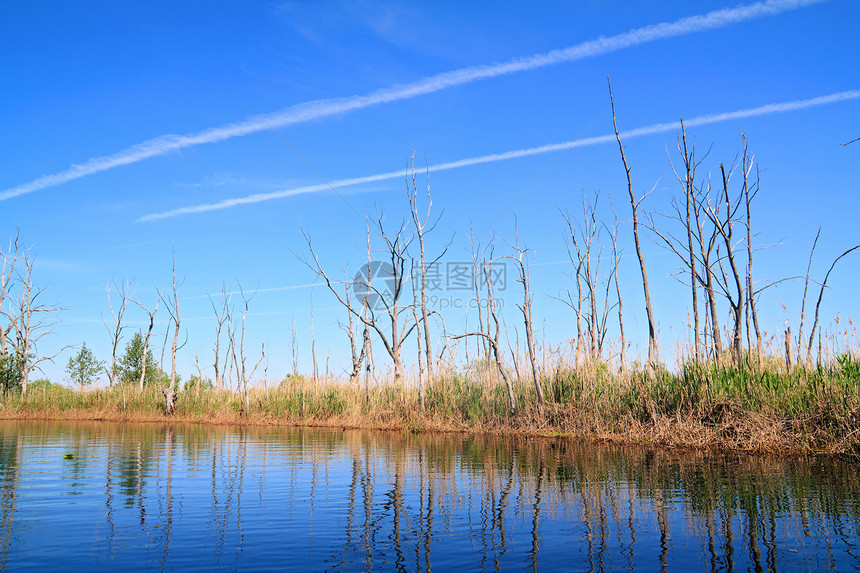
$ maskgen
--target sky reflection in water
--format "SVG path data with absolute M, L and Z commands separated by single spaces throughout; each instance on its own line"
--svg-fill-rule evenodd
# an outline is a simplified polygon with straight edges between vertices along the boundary
M 564 440 L 505 440 L 481 437 L 340 431 L 7 422 L 0 424 L 0 569 L 135 570 L 431 570 L 653 571 L 668 570 L 845 570 L 860 567 L 856 544 L 860 514 L 860 473 L 851 462 L 820 459 L 781 459 L 660 452 L 649 448 L 601 446 Z

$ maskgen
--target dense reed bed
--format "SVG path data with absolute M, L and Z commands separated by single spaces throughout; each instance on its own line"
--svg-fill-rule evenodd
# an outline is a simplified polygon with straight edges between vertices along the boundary
M 409 432 L 446 431 L 530 435 L 564 435 L 591 439 L 654 444 L 672 447 L 791 454 L 810 452 L 860 455 L 860 356 L 847 352 L 819 365 L 787 367 L 777 359 L 763 359 L 763 366 L 757 368 L 746 362 L 739 366 L 687 363 L 674 371 L 637 367 L 622 371 L 601 363 L 577 369 L 563 363 L 540 379 L 547 401 L 543 410 L 537 408 L 533 384 L 522 379 L 514 384 L 518 412 L 509 414 L 506 388 L 492 364 L 474 364 L 464 372 L 451 369 L 425 384 L 423 411 L 416 381 L 406 377 L 400 385 L 372 380 L 350 385 L 338 380 L 291 376 L 272 388 L 256 386 L 248 391 L 247 404 L 243 393 L 213 388 L 189 388 L 178 394 L 175 416 L 164 415 L 164 399 L 158 387 L 147 387 L 142 393 L 132 387 L 118 385 L 107 389 L 77 391 L 44 381 L 34 383 L 26 395 L 11 391 L 3 397 L 0 417 L 7 419 L 85 419 L 125 421 L 171 421 L 226 424 L 295 425 L 385 429 Z

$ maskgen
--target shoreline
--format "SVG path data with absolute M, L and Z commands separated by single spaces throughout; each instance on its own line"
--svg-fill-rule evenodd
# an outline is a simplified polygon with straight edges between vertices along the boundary
M 44 380 L 30 385 L 26 393 L 7 391 L 0 396 L 0 419 L 167 423 L 244 426 L 347 428 L 414 433 L 460 433 L 523 437 L 553 437 L 677 449 L 775 455 L 822 455 L 860 457 L 860 358 L 850 357 L 826 366 L 751 369 L 710 365 L 690 365 L 675 374 L 664 370 L 632 370 L 616 375 L 599 368 L 588 370 L 559 370 L 540 381 L 546 398 L 541 406 L 533 385 L 519 380 L 510 386 L 490 376 L 472 377 L 453 372 L 419 385 L 414 380 L 370 385 L 344 384 L 335 379 L 317 381 L 294 375 L 274 386 L 253 387 L 243 391 L 187 383 L 175 397 L 174 412 L 167 415 L 162 387 L 153 383 L 142 388 L 125 384 L 99 389 L 73 389 Z
M 211 412 L 205 415 L 167 415 L 162 412 L 120 411 L 84 408 L 68 409 L 18 409 L 2 408 L 0 412 L 0 422 L 29 421 L 101 423 L 168 424 L 240 428 L 245 427 L 262 428 L 355 430 L 420 434 L 459 434 L 508 437 L 576 440 L 625 446 L 650 446 L 666 450 L 691 451 L 721 454 L 739 454 L 790 457 L 815 455 L 838 458 L 860 458 L 856 435 L 826 443 L 811 444 L 810 433 L 787 432 L 802 420 L 788 420 L 753 412 L 744 412 L 715 423 L 699 420 L 692 416 L 662 416 L 649 423 L 627 420 L 619 430 L 597 429 L 593 420 L 590 429 L 570 425 L 574 421 L 555 412 L 542 416 L 519 415 L 505 420 L 470 422 L 440 419 L 432 416 L 389 416 L 384 419 L 359 420 L 339 416 L 292 418 L 276 418 L 262 414 L 224 416 L 225 412 Z

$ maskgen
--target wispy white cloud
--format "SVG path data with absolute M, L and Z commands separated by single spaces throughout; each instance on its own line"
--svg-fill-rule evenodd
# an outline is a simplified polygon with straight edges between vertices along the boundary
M 243 294 L 250 297 L 260 293 L 278 292 L 292 290 L 310 288 L 321 286 L 322 283 L 309 283 L 307 284 L 302 284 L 276 287 L 262 288 L 254 288 L 256 289 L 247 288 L 242 291 L 238 290 L 223 292 L 209 293 L 187 297 L 184 298 L 188 299 L 212 298 L 215 299 L 226 294 L 228 297 L 245 293 Z
M 256 194 L 244 197 L 227 199 L 218 202 L 178 208 L 164 212 L 146 215 L 136 220 L 140 222 L 151 221 L 185 215 L 225 209 L 241 205 L 251 204 L 303 194 L 358 185 L 365 183 L 406 177 L 406 170 L 402 170 L 332 181 L 328 183 L 305 186 L 277 192 Z M 808 99 L 768 104 L 757 107 L 728 112 L 698 116 L 685 121 L 685 126 L 689 128 L 740 119 L 787 112 L 860 98 L 860 90 L 852 90 Z M 615 141 L 615 133 L 599 136 L 458 160 L 430 166 L 429 171 L 436 172 L 532 156 L 546 153 L 562 151 L 578 147 L 586 147 Z M 680 121 L 672 121 L 624 131 L 620 133 L 622 140 L 672 131 L 680 129 Z
M 195 188 L 228 187 L 239 187 L 266 188 L 275 189 L 296 184 L 292 181 L 271 179 L 264 179 L 239 175 L 228 172 L 217 172 L 202 179 L 202 180 L 194 182 L 183 182 L 175 183 L 176 187 Z
M 405 176 L 403 170 L 389 172 L 368 176 L 337 180 L 327 183 L 315 184 L 281 191 L 266 193 L 259 193 L 243 197 L 227 199 L 215 203 L 179 208 L 162 213 L 150 214 L 139 218 L 137 222 L 150 221 L 184 215 L 224 209 L 247 204 L 251 204 L 298 195 L 358 185 L 365 183 L 387 180 Z M 433 168 L 438 170 L 448 164 L 444 164 Z
M 217 142 L 266 130 L 270 127 L 280 127 L 297 124 L 392 102 L 408 99 L 476 81 L 584 59 L 663 39 L 687 35 L 777 14 L 820 3 L 827 0 L 768 0 L 634 29 L 622 34 L 594 39 L 566 48 L 494 64 L 469 67 L 432 76 L 414 82 L 381 89 L 369 94 L 307 102 L 267 115 L 250 117 L 240 122 L 228 124 L 187 135 L 166 135 L 143 142 L 111 155 L 93 158 L 59 173 L 43 176 L 27 183 L 0 191 L 0 201 L 58 185 L 90 175 L 197 145 Z

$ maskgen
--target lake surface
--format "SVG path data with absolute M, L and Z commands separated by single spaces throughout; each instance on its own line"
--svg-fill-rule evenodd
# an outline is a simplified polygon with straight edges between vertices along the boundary
M 520 440 L 372 432 L 145 425 L 4 422 L 0 424 L 0 570 L 165 570 L 428 571 L 539 570 L 543 571 L 854 570 L 860 568 L 857 540 L 860 523 L 860 465 L 819 458 L 791 459 L 672 453 L 646 448 L 601 446 L 566 440 Z

